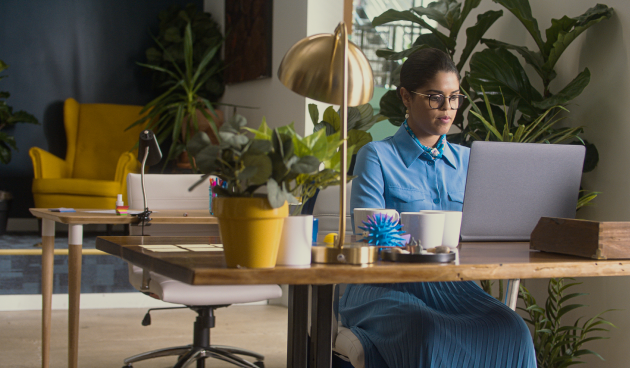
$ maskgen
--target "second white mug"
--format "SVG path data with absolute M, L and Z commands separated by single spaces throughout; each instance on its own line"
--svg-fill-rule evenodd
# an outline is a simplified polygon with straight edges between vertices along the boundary
M 460 231 L 461 227 L 462 215 L 462 211 L 435 210 L 424 210 L 419 212 L 438 213 L 443 213 L 445 216 L 444 228 L 442 237 L 442 241 L 441 245 L 447 246 L 451 248 L 457 248 L 459 243 Z
M 445 214 L 443 213 L 425 211 L 427 212 L 404 212 L 400 214 L 401 222 L 403 225 L 402 230 L 409 234 L 415 239 L 420 241 L 424 250 L 442 245 L 442 241 L 445 221 Z

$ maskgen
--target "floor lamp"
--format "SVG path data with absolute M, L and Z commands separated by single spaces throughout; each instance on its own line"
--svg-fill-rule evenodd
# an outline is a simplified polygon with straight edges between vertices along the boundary
M 312 247 L 312 258 L 314 263 L 362 264 L 375 262 L 377 258 L 377 247 L 367 246 L 363 243 L 349 243 L 345 242 L 346 219 L 347 153 L 347 106 L 356 106 L 370 102 L 373 95 L 374 87 L 372 69 L 367 59 L 359 47 L 348 41 L 346 25 L 341 21 L 333 34 L 320 34 L 307 37 L 297 42 L 285 55 L 278 70 L 278 77 L 283 84 L 296 93 L 315 100 L 340 106 L 342 126 L 341 131 L 343 142 L 341 149 L 341 167 L 339 233 L 334 248 L 319 246 Z

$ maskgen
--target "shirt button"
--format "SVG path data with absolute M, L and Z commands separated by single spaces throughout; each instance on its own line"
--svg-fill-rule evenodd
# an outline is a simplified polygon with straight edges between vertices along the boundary
M 432 166 L 436 164 L 435 163 L 434 161 L 428 161 L 428 165 Z
M 441 201 L 439 200 L 441 199 L 437 198 L 432 201 L 436 204 L 437 204 Z

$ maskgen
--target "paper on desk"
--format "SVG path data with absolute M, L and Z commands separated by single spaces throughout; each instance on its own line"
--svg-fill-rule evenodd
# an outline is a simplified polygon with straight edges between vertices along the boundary
M 51 208 L 53 209 L 49 209 L 49 211 L 54 212 L 76 212 L 75 209 L 71 208 Z
M 111 214 L 116 214 L 116 210 L 91 210 L 89 211 L 83 211 L 86 213 L 92 213 Z M 130 215 L 136 215 L 143 212 L 144 211 L 136 210 L 129 210 L 126 212 Z M 154 211 L 152 212 L 156 212 L 158 211 Z

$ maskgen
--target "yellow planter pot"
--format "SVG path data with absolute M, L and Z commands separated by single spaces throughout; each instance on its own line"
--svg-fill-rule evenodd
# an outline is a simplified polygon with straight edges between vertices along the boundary
M 273 209 L 266 198 L 241 198 L 217 197 L 212 200 L 213 213 L 218 218 L 220 234 L 222 239 L 227 267 L 234 268 L 238 267 L 257 268 L 270 268 L 275 267 L 284 218 L 288 217 L 288 203 L 279 208 Z

